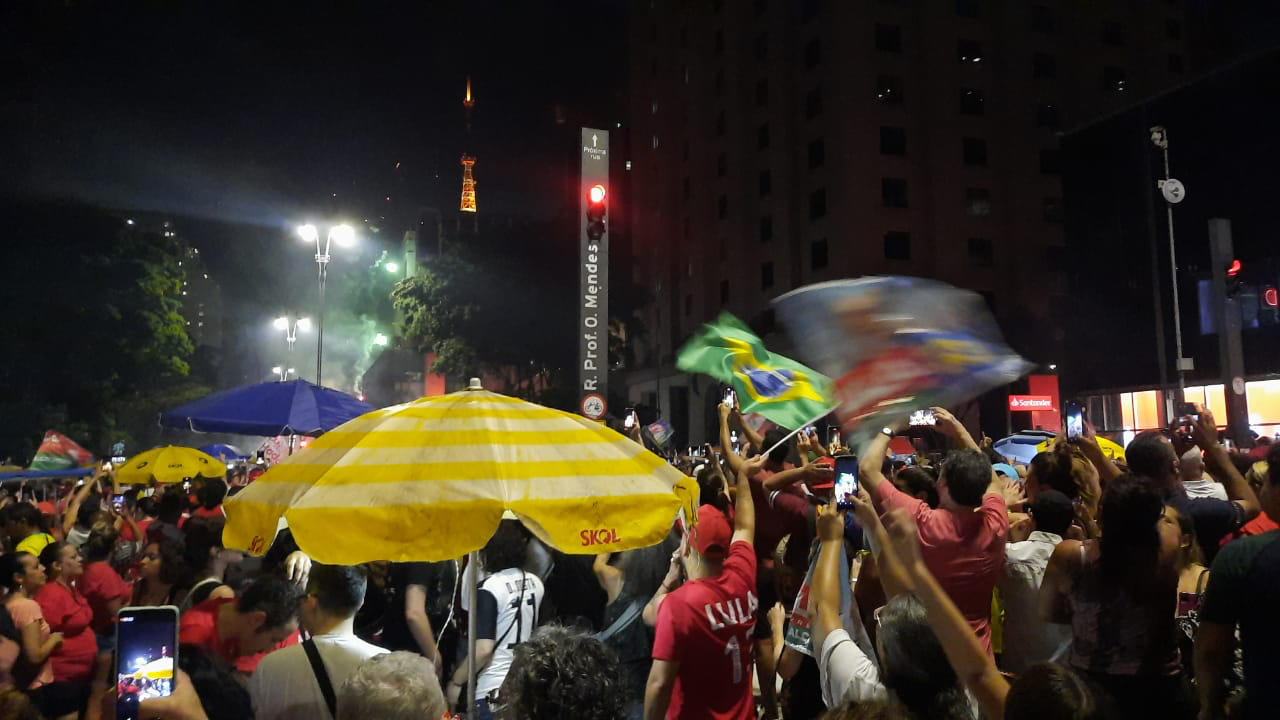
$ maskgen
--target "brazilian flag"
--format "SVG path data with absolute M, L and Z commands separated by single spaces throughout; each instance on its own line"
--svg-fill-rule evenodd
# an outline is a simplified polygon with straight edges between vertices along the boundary
M 744 324 L 734 316 L 724 312 L 715 323 L 707 324 L 680 349 L 676 365 L 682 371 L 706 374 L 736 389 L 742 413 L 757 413 L 788 429 L 798 428 L 822 416 L 834 408 L 832 383 L 830 379 L 790 359 L 769 353 L 759 338 Z

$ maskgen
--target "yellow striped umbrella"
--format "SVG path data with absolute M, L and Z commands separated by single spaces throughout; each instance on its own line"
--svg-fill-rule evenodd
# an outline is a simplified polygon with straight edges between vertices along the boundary
M 494 533 L 506 509 L 512 512 L 540 539 L 568 553 L 594 554 L 647 546 L 660 541 L 670 529 L 680 501 L 672 489 L 684 476 L 662 459 L 609 428 L 579 416 L 478 389 L 420 400 L 367 413 L 317 438 L 308 448 L 285 459 L 226 503 L 225 545 L 261 554 L 269 546 L 283 515 L 301 549 L 322 563 L 350 565 L 371 561 L 433 561 L 455 558 L 482 547 Z
M 165 446 L 146 451 L 135 456 L 117 468 L 117 481 L 126 484 L 148 484 L 153 479 L 158 483 L 179 483 L 187 479 L 199 476 L 207 478 L 223 478 L 226 472 L 226 464 L 203 452 L 192 448 L 177 446 Z

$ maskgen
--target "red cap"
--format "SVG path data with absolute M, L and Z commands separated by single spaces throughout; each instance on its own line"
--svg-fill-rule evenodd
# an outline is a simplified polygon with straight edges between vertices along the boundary
M 703 556 L 712 560 L 720 560 L 726 556 L 731 542 L 733 530 L 731 525 L 725 515 L 718 509 L 711 505 L 701 505 L 698 509 L 698 523 L 692 530 L 690 536 L 690 544 Z

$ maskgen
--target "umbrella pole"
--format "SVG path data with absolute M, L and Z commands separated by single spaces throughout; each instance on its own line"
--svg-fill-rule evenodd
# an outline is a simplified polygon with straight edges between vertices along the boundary
M 477 622 L 476 613 L 477 589 L 478 551 L 473 551 L 469 553 L 467 566 L 464 575 L 464 595 L 468 612 L 467 626 L 468 660 L 467 674 L 468 678 L 466 704 L 466 720 L 475 720 L 475 691 L 477 679 L 476 654 L 476 642 Z

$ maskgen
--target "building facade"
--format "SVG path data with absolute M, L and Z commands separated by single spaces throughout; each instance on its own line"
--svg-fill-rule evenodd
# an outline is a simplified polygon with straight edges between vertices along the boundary
M 641 317 L 649 333 L 637 344 L 637 367 L 626 374 L 630 402 L 655 406 L 695 443 L 708 433 L 718 389 L 707 377 L 690 378 L 673 369 L 674 353 L 698 326 L 726 310 L 746 320 L 778 351 L 787 353 L 791 344 L 768 310 L 771 298 L 809 283 L 868 275 L 897 274 L 930 277 L 982 293 L 1014 347 L 1036 363 L 1055 363 L 1065 339 L 1052 320 L 1067 304 L 1059 132 L 1180 82 L 1187 70 L 1185 0 L 1144 2 L 981 0 L 742 0 L 637 0 L 630 5 L 629 113 L 633 271 L 650 295 Z

